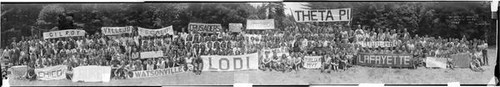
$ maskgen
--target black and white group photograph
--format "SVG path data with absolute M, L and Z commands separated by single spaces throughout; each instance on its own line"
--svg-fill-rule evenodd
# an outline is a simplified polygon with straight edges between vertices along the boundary
M 248 87 L 260 85 L 305 85 L 354 84 L 370 83 L 407 85 L 412 86 L 439 84 L 446 86 L 454 85 L 459 86 L 498 86 L 497 44 L 498 14 L 498 1 L 351 1 L 284 1 L 250 2 L 184 2 L 150 2 L 130 3 L 124 2 L 96 3 L 45 3 L 1 2 L 0 55 L 2 78 L 2 87 L 18 86 L 175 86 L 198 85 L 229 85 L 244 84 Z

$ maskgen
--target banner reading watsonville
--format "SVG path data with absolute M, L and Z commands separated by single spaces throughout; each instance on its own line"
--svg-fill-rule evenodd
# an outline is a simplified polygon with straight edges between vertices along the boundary
M 258 69 L 258 53 L 253 53 L 251 54 L 242 55 L 230 56 L 216 56 L 218 55 L 210 56 L 203 56 L 202 54 L 201 58 L 203 59 L 203 71 L 236 71 L 241 70 Z
M 351 8 L 344 8 L 340 9 L 322 9 L 304 10 L 292 10 L 292 12 L 291 12 L 296 22 L 329 22 L 346 21 L 350 21 L 351 19 Z
M 131 26 L 128 26 L 124 27 L 102 27 L 101 30 L 104 35 L 115 35 L 128 33 L 132 33 L 132 31 L 133 27 Z
M 188 31 L 191 32 L 223 32 L 221 24 L 214 24 L 198 23 L 189 23 L 188 27 Z
M 168 34 L 173 35 L 174 31 L 173 33 L 173 29 L 172 26 L 168 26 L 170 27 L 166 27 L 158 29 L 150 29 L 138 27 L 138 34 L 141 36 L 161 36 L 166 35 Z
M 41 80 L 57 80 L 66 79 L 67 66 L 65 65 L 59 65 L 55 66 L 47 67 L 45 68 L 35 69 L 35 73 L 36 73 L 38 79 Z
M 412 55 L 406 54 L 359 54 L 357 58 L 356 59 L 356 64 L 364 66 L 371 66 L 388 67 L 413 67 L 413 59 Z
M 322 64 L 321 65 L 321 60 L 322 56 L 305 56 L 304 59 L 303 67 L 306 68 L 311 69 L 316 68 L 320 68 Z
M 275 29 L 274 19 L 259 20 L 255 20 L 247 19 L 246 29 L 249 30 L 262 30 Z
M 86 32 L 84 30 L 80 30 L 73 29 L 69 30 L 62 30 L 56 31 L 44 32 L 43 34 L 43 38 L 45 39 L 56 38 L 65 37 L 80 36 L 84 36 Z
M 162 76 L 169 75 L 181 72 L 184 72 L 182 68 L 178 67 L 174 67 L 172 68 L 161 69 L 155 70 L 148 70 L 138 71 L 134 71 L 132 72 L 133 74 L 132 78 L 138 78 L 151 77 Z

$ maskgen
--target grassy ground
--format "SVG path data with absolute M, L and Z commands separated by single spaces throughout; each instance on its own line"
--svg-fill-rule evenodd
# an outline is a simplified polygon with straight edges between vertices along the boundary
M 494 72 L 494 66 L 496 63 L 497 56 L 496 47 L 488 50 L 489 61 L 490 65 L 482 67 L 486 70 L 483 72 L 474 72 L 468 68 L 458 69 L 453 70 L 449 69 L 428 69 L 424 68 L 412 69 L 400 69 L 380 68 L 356 66 L 346 71 L 329 73 L 331 74 L 322 73 L 318 70 L 302 70 L 298 72 L 290 72 L 286 73 L 278 72 L 260 71 L 256 70 L 252 71 L 222 72 L 205 72 L 201 75 L 194 75 L 194 73 L 181 73 L 173 75 L 159 77 L 135 79 L 117 80 L 112 80 L 108 83 L 74 83 L 69 80 L 39 81 L 16 80 L 12 79 L 10 81 L 10 86 L 45 86 L 68 85 L 108 86 L 137 85 L 146 85 L 150 86 L 155 85 L 229 85 L 236 83 L 251 83 L 255 85 L 271 85 L 276 84 L 299 85 L 335 83 L 436 83 L 445 84 L 451 82 L 459 82 L 462 84 L 485 84 L 489 82 L 493 76 Z

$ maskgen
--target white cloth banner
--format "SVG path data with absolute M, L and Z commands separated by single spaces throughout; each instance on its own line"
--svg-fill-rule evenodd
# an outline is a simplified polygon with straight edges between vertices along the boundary
M 131 78 L 137 78 L 152 77 L 156 77 L 160 76 L 171 75 L 177 73 L 184 72 L 184 70 L 182 68 L 178 67 L 172 67 L 174 68 L 159 69 L 155 70 L 151 70 L 135 71 L 131 72 L 133 73 L 133 77 Z
M 45 68 L 35 69 L 35 72 L 37 76 L 37 79 L 42 80 L 57 80 L 66 79 L 67 66 L 65 65 L 59 65 L 55 66 L 47 67 Z
M 329 22 L 346 21 L 350 21 L 351 19 L 351 8 L 344 8 L 340 9 L 321 9 L 303 10 L 292 10 L 292 12 L 291 12 L 296 22 Z
M 431 57 L 427 57 L 425 63 L 426 61 L 426 67 L 438 67 L 444 69 L 446 68 L 447 64 L 447 58 L 443 58 Z
M 102 27 L 101 30 L 104 35 L 115 35 L 127 33 L 132 33 L 132 31 L 133 27 L 131 26 L 128 26 L 124 27 Z
M 76 82 L 80 81 L 87 82 L 109 82 L 111 77 L 111 67 L 109 66 L 80 66 L 73 69 L 73 73 L 72 82 Z
M 83 36 L 87 33 L 83 30 L 79 30 L 74 29 L 70 30 L 61 30 L 57 31 L 45 32 L 43 34 L 43 38 L 46 39 L 55 38 L 66 37 L 79 36 Z
M 382 47 L 394 47 L 398 45 L 398 42 L 384 41 L 370 41 L 368 42 L 358 42 L 359 45 L 361 45 L 361 47 L 373 48 Z
M 202 54 L 201 58 L 203 59 L 203 71 L 234 71 L 243 70 L 258 69 L 258 61 L 259 61 L 258 57 L 258 53 L 253 53 L 251 54 L 242 55 L 230 56 L 203 56 Z
M 140 58 L 153 58 L 162 57 L 164 55 L 163 52 L 164 51 L 150 51 L 148 52 L 141 52 L 140 54 Z
M 303 67 L 306 68 L 310 69 L 315 68 L 320 68 L 322 64 L 321 65 L 321 60 L 322 56 L 305 56 L 304 59 Z
M 170 27 L 166 27 L 158 29 L 150 29 L 138 27 L 138 34 L 141 36 L 161 36 L 169 34 L 172 35 L 174 34 L 172 26 L 168 26 Z
M 275 26 L 274 19 L 258 20 L 253 20 L 247 19 L 246 29 L 251 30 L 264 30 L 271 29 L 275 29 Z

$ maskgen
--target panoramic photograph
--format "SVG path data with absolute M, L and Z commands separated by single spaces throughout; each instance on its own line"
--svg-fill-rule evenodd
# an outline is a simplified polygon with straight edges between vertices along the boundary
M 1 35 L 0 52 L 3 87 L 8 86 L 168 86 L 191 85 L 233 85 L 237 83 L 247 83 L 253 85 L 309 85 L 374 83 L 397 84 L 446 84 L 454 82 L 461 84 L 497 85 L 498 81 L 494 75 L 497 62 L 497 24 L 498 14 L 492 15 L 491 1 L 443 2 L 284 2 L 171 2 L 147 3 L 1 3 Z

